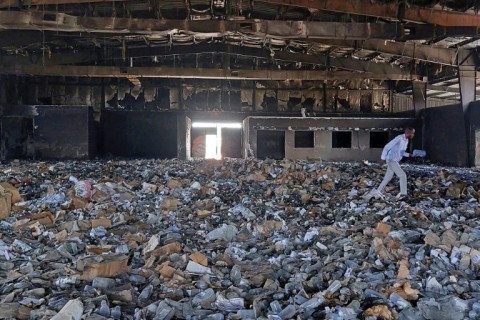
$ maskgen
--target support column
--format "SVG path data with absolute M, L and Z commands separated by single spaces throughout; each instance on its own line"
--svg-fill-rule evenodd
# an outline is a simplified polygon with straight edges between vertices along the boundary
M 426 95 L 427 81 L 426 77 L 422 80 L 416 80 L 412 81 L 413 100 L 416 122 L 420 124 L 420 138 L 421 148 L 425 150 L 425 120 L 426 114 L 425 114 L 427 99 Z M 422 110 L 424 110 L 423 116 L 420 116 Z M 416 139 L 418 142 L 418 134 Z
M 460 88 L 461 98 L 461 102 L 464 114 L 467 110 L 470 103 L 476 100 L 476 67 L 477 63 L 474 51 L 459 50 L 458 55 L 458 63 Z
M 459 50 L 457 59 L 460 88 L 462 110 L 463 110 L 467 148 L 467 161 L 466 165 L 470 166 L 474 163 L 475 147 L 473 143 L 474 139 L 470 132 L 470 120 L 467 113 L 470 104 L 476 100 L 476 70 L 478 63 L 477 64 L 476 52 L 472 50 Z
M 413 82 L 412 80 L 413 96 L 413 103 L 415 112 L 415 116 L 418 120 L 419 115 L 421 111 L 422 110 L 426 109 L 426 94 L 427 82 L 422 80 L 414 80 Z

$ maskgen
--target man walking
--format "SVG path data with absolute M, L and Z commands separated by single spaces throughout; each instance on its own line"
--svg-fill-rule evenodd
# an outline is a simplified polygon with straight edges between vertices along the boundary
M 406 151 L 410 139 L 414 138 L 415 130 L 409 126 L 403 134 L 399 135 L 384 146 L 381 156 L 381 163 L 387 163 L 387 170 L 383 179 L 383 180 L 378 188 L 373 190 L 365 196 L 365 200 L 369 200 L 373 197 L 378 198 L 384 198 L 383 191 L 386 186 L 391 180 L 396 173 L 400 180 L 400 191 L 396 198 L 397 201 L 401 201 L 407 197 L 407 178 L 405 173 L 399 165 L 399 161 L 404 157 L 408 157 L 412 156 Z

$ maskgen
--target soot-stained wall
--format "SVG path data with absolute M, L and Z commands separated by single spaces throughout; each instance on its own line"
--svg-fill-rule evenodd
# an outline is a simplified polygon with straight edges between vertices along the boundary
M 177 115 L 173 113 L 161 112 L 156 112 L 114 111 L 106 111 L 102 113 L 102 145 L 101 147 L 103 156 L 137 157 L 144 158 L 173 158 L 177 157 Z
M 468 142 L 470 152 L 469 153 L 469 162 L 471 166 L 480 166 L 480 101 L 470 103 L 466 118 L 467 124 L 469 141 Z
M 461 105 L 448 106 L 431 108 L 424 110 L 422 116 L 424 119 L 424 147 L 427 152 L 428 158 L 433 162 L 440 164 L 456 166 L 468 166 L 468 156 L 465 120 L 463 110 Z
M 81 159 L 88 158 L 95 153 L 96 147 L 92 138 L 93 132 L 93 122 L 92 109 L 85 106 L 35 106 L 37 115 L 33 116 L 33 146 L 36 159 Z

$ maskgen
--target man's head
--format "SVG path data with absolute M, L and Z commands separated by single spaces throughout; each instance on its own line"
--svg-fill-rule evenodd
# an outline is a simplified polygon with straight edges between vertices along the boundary
M 405 135 L 407 139 L 411 139 L 413 138 L 415 133 L 415 129 L 411 127 L 409 127 L 405 129 Z

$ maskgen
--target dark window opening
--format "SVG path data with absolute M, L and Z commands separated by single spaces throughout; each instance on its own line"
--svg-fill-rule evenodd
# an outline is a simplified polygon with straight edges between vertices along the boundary
M 295 148 L 313 148 L 314 146 L 314 131 L 295 131 Z
M 338 132 L 332 132 L 332 148 L 351 148 L 352 142 L 352 133 L 350 132 L 345 131 L 345 132 L 340 131 Z
M 382 148 L 388 143 L 389 139 L 389 133 L 387 132 L 370 132 L 370 148 Z
M 265 130 L 257 130 L 257 158 L 262 159 L 270 158 L 271 159 L 285 159 L 285 131 Z

